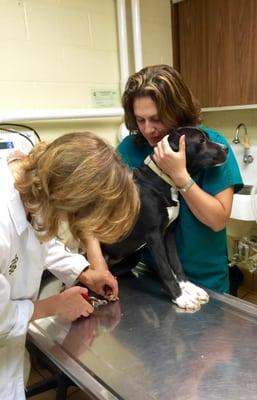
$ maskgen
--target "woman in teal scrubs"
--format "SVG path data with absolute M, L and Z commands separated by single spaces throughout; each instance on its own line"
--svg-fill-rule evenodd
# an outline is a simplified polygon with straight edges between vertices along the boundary
M 122 100 L 125 113 L 125 123 L 130 133 L 119 145 L 117 150 L 124 162 L 131 168 L 136 168 L 144 161 L 145 157 L 152 153 L 155 162 L 172 180 L 176 185 L 180 194 L 180 213 L 175 229 L 175 233 L 179 256 L 188 279 L 198 285 L 215 290 L 222 293 L 229 291 L 229 282 L 226 231 L 226 224 L 230 215 L 234 193 L 242 188 L 242 180 L 237 163 L 229 145 L 225 138 L 217 132 L 201 126 L 211 140 L 225 144 L 229 149 L 227 160 L 224 164 L 214 168 L 207 168 L 191 178 L 186 168 L 184 136 L 181 138 L 178 152 L 171 151 L 167 141 L 167 134 L 171 128 L 186 126 L 199 126 L 201 122 L 200 115 L 200 107 L 178 72 L 168 65 L 157 65 L 144 68 L 130 77 L 126 85 Z M 145 258 L 147 264 L 153 264 L 149 254 Z

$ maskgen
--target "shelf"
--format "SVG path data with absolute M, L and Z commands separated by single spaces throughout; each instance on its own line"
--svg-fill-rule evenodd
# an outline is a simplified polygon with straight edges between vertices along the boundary
M 214 107 L 210 107 L 202 108 L 201 112 L 206 112 L 223 111 L 229 111 L 244 110 L 253 109 L 257 109 L 257 104 L 249 104 L 251 105 L 246 105 L 228 106 Z

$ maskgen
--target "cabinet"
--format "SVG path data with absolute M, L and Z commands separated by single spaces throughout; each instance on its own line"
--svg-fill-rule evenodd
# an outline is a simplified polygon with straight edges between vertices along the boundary
M 185 0 L 172 5 L 172 30 L 174 55 L 173 53 L 174 66 L 182 75 L 195 96 L 199 100 L 202 107 L 212 107 L 246 105 L 257 104 L 257 0 Z

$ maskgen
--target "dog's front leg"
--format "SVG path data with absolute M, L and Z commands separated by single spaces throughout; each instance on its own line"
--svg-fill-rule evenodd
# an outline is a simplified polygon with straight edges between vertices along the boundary
M 193 301 L 198 303 L 198 305 L 208 302 L 209 296 L 207 292 L 203 289 L 188 281 L 185 275 L 177 252 L 177 248 L 176 243 L 174 230 L 170 227 L 168 227 L 165 233 L 164 241 L 168 259 L 170 265 L 178 279 L 180 286 L 182 290 L 182 294 L 189 296 L 193 299 Z
M 159 232 L 153 232 L 147 236 L 147 244 L 150 251 L 154 259 L 159 275 L 174 303 L 179 307 L 183 309 L 197 310 L 199 307 L 199 301 L 184 292 L 181 286 L 181 283 L 178 279 L 176 274 L 171 267 L 168 259 L 164 242 L 164 238 L 162 236 Z

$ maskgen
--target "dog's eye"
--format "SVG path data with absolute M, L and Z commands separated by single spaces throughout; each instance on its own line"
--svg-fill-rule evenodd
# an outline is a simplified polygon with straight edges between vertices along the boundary
M 206 139 L 205 138 L 201 138 L 200 141 L 201 145 L 202 144 L 206 142 Z

